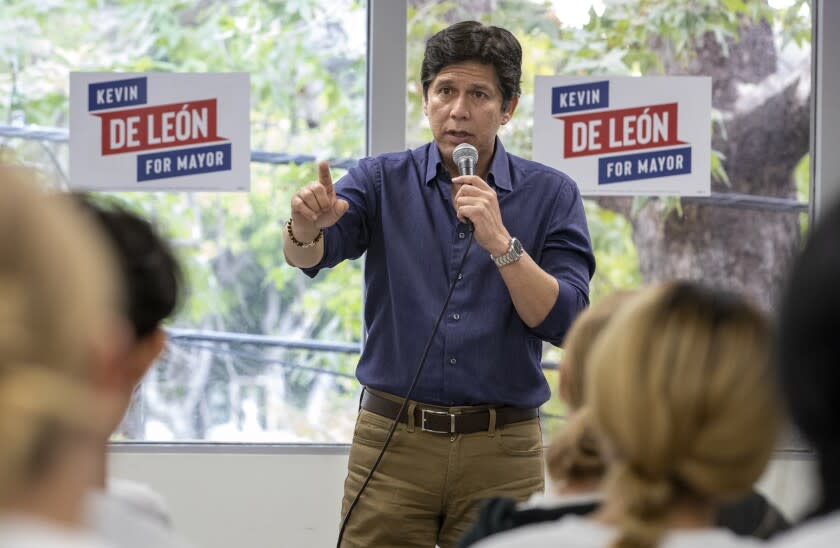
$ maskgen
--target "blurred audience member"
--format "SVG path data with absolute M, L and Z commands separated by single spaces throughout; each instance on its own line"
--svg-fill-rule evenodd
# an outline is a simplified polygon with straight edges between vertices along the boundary
M 462 540 L 461 547 L 467 547 L 490 535 L 525 525 L 558 519 L 568 514 L 585 515 L 597 510 L 603 499 L 601 484 L 606 471 L 606 465 L 588 412 L 584 406 L 585 363 L 595 340 L 619 308 L 630 300 L 634 293 L 620 290 L 595 303 L 578 317 L 564 340 L 564 355 L 560 365 L 558 394 L 568 409 L 569 421 L 561 433 L 554 439 L 547 452 L 548 473 L 553 481 L 553 493 L 543 497 L 534 497 L 525 504 L 506 498 L 495 498 L 484 501 L 477 523 Z M 717 513 L 716 524 L 739 534 L 766 539 L 790 527 L 787 520 L 763 495 L 753 490 L 750 494 L 735 501 L 722 504 Z
M 622 307 L 596 340 L 585 365 L 585 405 L 608 461 L 604 503 L 588 517 L 569 515 L 555 521 L 522 527 L 488 538 L 477 547 L 556 546 L 630 548 L 736 547 L 753 545 L 758 542 L 714 526 L 720 503 L 745 495 L 759 477 L 773 452 L 780 421 L 780 409 L 770 362 L 771 328 L 763 313 L 739 297 L 683 281 L 648 289 Z
M 0 441 L 0 547 L 103 547 L 107 545 L 85 527 L 82 509 L 84 496 L 96 479 L 100 441 L 110 426 L 104 418 L 113 414 L 117 404 L 112 399 L 95 396 L 92 386 L 123 350 L 119 329 L 115 328 L 119 295 L 114 268 L 97 230 L 71 206 L 66 197 L 44 195 L 34 187 L 34 175 L 20 168 L 0 167 Z
M 816 548 L 840 546 L 840 410 L 840 337 L 837 332 L 840 321 L 840 295 L 835 286 L 840 278 L 840 249 L 837 244 L 840 233 L 840 202 L 819 221 L 792 270 L 780 307 L 779 362 L 781 382 L 791 417 L 801 433 L 816 453 L 819 473 L 820 497 L 818 505 L 805 523 L 779 539 L 779 546 Z
M 125 296 L 122 312 L 130 327 L 130 343 L 121 361 L 112 365 L 99 389 L 120 403 L 111 418 L 108 434 L 103 440 L 97 484 L 88 499 L 88 518 L 97 531 L 115 545 L 128 548 L 180 546 L 183 542 L 172 533 L 169 514 L 162 498 L 146 486 L 123 479 L 107 479 L 106 459 L 108 438 L 121 422 L 138 384 L 163 350 L 167 338 L 161 323 L 176 311 L 183 285 L 181 268 L 170 247 L 149 222 L 117 205 L 100 205 L 83 196 L 75 196 L 77 203 L 102 231 L 116 260 L 123 281 Z

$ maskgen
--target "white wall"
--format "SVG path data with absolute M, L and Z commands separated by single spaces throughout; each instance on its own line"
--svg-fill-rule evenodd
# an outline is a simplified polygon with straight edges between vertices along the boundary
M 240 448 L 233 452 L 220 452 L 219 448 L 180 448 L 172 450 L 150 448 L 132 449 L 120 447 L 111 453 L 111 475 L 145 482 L 167 498 L 177 530 L 200 547 L 209 548 L 328 547 L 335 545 L 343 484 L 347 462 L 348 447 Z M 814 496 L 811 457 L 802 454 L 779 453 L 758 486 L 791 518 L 801 517 Z
M 203 448 L 157 451 L 153 449 L 140 452 L 117 449 L 111 454 L 111 474 L 116 477 L 128 478 L 148 484 L 165 497 L 169 505 L 176 529 L 198 547 L 207 548 L 329 547 L 335 545 L 339 524 L 340 503 L 347 462 L 348 447 L 331 448 L 263 448 L 243 449 L 224 453 Z

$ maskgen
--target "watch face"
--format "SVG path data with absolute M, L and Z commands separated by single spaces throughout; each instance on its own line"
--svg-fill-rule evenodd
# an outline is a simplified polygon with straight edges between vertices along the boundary
M 512 242 L 512 246 L 513 250 L 516 255 L 521 255 L 524 251 L 523 247 L 521 243 L 518 239 L 514 238 Z

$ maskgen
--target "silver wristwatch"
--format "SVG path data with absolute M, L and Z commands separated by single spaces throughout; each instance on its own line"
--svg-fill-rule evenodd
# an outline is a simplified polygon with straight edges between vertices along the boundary
M 509 244 L 507 252 L 497 257 L 490 256 L 498 267 L 502 267 L 513 263 L 519 260 L 525 252 L 521 243 L 517 238 L 513 237 Z

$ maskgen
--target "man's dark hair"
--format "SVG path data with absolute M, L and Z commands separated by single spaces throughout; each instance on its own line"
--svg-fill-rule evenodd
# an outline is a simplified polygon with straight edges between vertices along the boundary
M 102 230 L 111 246 L 122 275 L 125 295 L 124 312 L 131 324 L 136 337 L 141 338 L 150 334 L 167 318 L 174 313 L 179 302 L 183 283 L 183 274 L 180 266 L 168 243 L 158 233 L 150 223 L 136 214 L 116 204 L 100 205 L 83 195 L 76 195 L 77 202 Z
M 502 111 L 506 110 L 513 99 L 521 94 L 520 82 L 521 78 L 522 49 L 517 39 L 508 30 L 493 26 L 487 26 L 475 21 L 464 21 L 452 25 L 432 36 L 427 42 L 421 69 L 421 80 L 424 98 L 428 99 L 428 88 L 439 72 L 450 65 L 471 61 L 492 65 L 495 69 L 502 96 Z
M 819 221 L 792 269 L 781 301 L 779 329 L 779 364 L 781 382 L 791 416 L 798 428 L 817 453 L 821 479 L 822 500 L 815 514 L 821 515 L 840 509 L 840 428 L 840 334 L 840 292 L 837 287 L 840 276 L 840 251 L 837 246 L 840 233 L 840 202 Z

